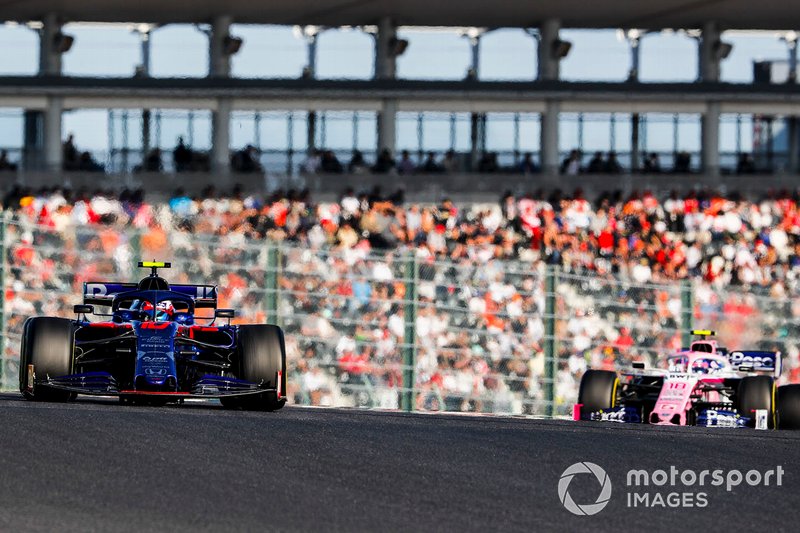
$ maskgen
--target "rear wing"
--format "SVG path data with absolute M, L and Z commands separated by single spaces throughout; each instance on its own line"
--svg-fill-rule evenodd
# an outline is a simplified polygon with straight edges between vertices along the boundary
M 133 283 L 84 282 L 83 291 L 83 304 L 110 306 L 114 297 L 125 292 L 138 290 L 138 284 Z M 170 290 L 191 297 L 195 303 L 195 308 L 217 308 L 218 298 L 216 285 L 192 285 L 170 284 Z
M 733 351 L 728 354 L 728 360 L 735 369 L 749 371 L 770 373 L 776 378 L 780 376 L 782 369 L 782 365 L 781 352 L 763 351 Z

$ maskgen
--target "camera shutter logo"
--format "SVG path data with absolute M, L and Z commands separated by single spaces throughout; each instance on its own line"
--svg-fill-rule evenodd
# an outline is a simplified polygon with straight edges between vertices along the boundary
M 590 462 L 580 462 L 570 466 L 563 472 L 558 485 L 558 493 L 561 503 L 567 510 L 576 515 L 587 516 L 595 515 L 604 509 L 608 503 L 611 497 L 612 487 L 610 479 L 602 467 Z M 601 491 L 597 498 L 596 502 L 589 504 L 577 504 L 572 498 L 568 491 L 572 478 L 579 474 L 593 474 L 601 486 Z

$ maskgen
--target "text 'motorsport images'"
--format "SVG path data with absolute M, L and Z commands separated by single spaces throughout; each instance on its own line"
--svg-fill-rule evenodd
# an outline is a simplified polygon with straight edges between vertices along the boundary
M 646 368 L 644 363 L 632 363 L 632 367 L 618 372 L 603 370 L 588 370 L 581 379 L 578 402 L 574 407 L 575 420 L 608 421 L 662 425 L 722 427 L 744 427 L 800 429 L 800 385 L 792 384 L 777 387 L 776 382 L 781 375 L 782 363 L 780 352 L 745 350 L 729 351 L 710 338 L 715 332 L 708 330 L 693 330 L 692 334 L 702 339 L 693 341 L 690 346 L 666 358 L 666 368 Z
M 88 282 L 84 284 L 83 304 L 73 306 L 78 318 L 32 317 L 25 322 L 20 352 L 20 391 L 28 400 L 67 401 L 78 395 L 117 396 L 124 402 L 158 404 L 181 402 L 187 398 L 218 398 L 225 407 L 275 411 L 286 403 L 286 360 L 283 332 L 277 325 L 230 325 L 235 310 L 217 308 L 217 288 L 212 285 L 171 285 L 157 274 L 157 269 L 172 266 L 163 262 L 140 262 L 138 266 L 152 269 L 150 275 L 135 283 Z M 100 321 L 89 321 L 90 316 L 102 317 Z M 95 306 L 104 307 L 105 313 L 96 311 Z M 203 317 L 201 309 L 212 312 Z

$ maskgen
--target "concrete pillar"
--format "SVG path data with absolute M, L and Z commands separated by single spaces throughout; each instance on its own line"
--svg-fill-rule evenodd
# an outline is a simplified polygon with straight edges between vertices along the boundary
M 797 59 L 798 38 L 796 32 L 790 32 L 791 35 L 787 35 L 785 39 L 788 51 L 788 59 L 789 71 L 787 81 L 787 83 L 797 83 L 797 67 L 798 57 Z
M 717 82 L 720 78 L 720 59 L 718 53 L 718 48 L 720 40 L 720 31 L 718 25 L 715 21 L 709 21 L 703 24 L 702 33 L 699 45 L 699 81 L 710 82 Z
M 377 144 L 379 152 L 385 149 L 389 149 L 393 156 L 395 155 L 396 141 L 396 115 L 398 111 L 397 99 L 384 99 L 382 103 L 381 110 L 378 114 L 377 120 L 378 136 L 378 142 Z
M 477 170 L 481 156 L 481 150 L 480 142 L 481 136 L 480 131 L 481 123 L 480 119 L 481 115 L 478 113 L 471 113 L 470 130 L 470 145 L 471 149 L 470 156 L 470 168 L 473 172 Z
M 225 39 L 230 35 L 230 27 L 232 23 L 232 17 L 225 15 L 214 17 L 211 32 L 209 36 L 209 77 L 230 77 L 230 55 L 225 53 Z
M 307 69 L 304 75 L 311 79 L 315 78 L 316 74 L 317 52 L 317 46 L 318 34 L 308 36 L 307 41 Z
M 543 174 L 549 174 L 553 175 L 558 173 L 559 163 L 559 120 L 560 102 L 555 100 L 546 100 L 545 104 L 546 108 L 541 117 L 541 129 L 540 148 L 541 166 Z
M 479 80 L 480 51 L 481 35 L 478 34 L 473 37 L 469 37 L 471 56 L 471 65 L 467 75 L 467 79 L 475 80 Z
M 150 69 L 151 47 L 150 30 L 140 32 L 142 62 L 141 64 L 140 75 L 146 77 L 150 77 Z M 144 109 L 142 113 L 142 158 L 143 164 L 146 159 L 151 147 L 151 133 L 150 129 L 151 113 L 150 109 Z
M 222 174 L 228 174 L 230 170 L 230 118 L 232 107 L 232 102 L 230 98 L 224 97 L 217 98 L 217 108 L 212 114 L 212 134 L 211 165 L 212 171 Z
M 630 170 L 633 172 L 639 171 L 641 167 L 640 148 L 640 115 L 634 112 L 631 116 L 631 152 L 630 156 L 631 166 Z
M 23 168 L 27 170 L 38 170 L 42 169 L 44 160 L 43 154 L 44 140 L 44 112 L 39 110 L 24 110 L 23 135 Z
M 39 33 L 40 37 L 39 72 L 40 75 L 57 76 L 61 74 L 62 68 L 61 54 L 55 50 L 54 44 L 57 34 L 61 32 L 62 26 L 56 13 L 48 13 L 42 18 L 43 27 Z
M 315 111 L 309 111 L 307 115 L 307 154 L 312 155 L 316 148 L 316 131 L 317 115 Z
M 702 167 L 703 171 L 706 175 L 713 176 L 719 175 L 719 139 L 720 117 L 720 102 L 708 102 L 706 106 L 706 111 L 702 118 Z
M 396 39 L 396 28 L 390 17 L 384 17 L 380 19 L 378 26 L 378 32 L 375 38 L 375 79 L 394 79 L 396 76 L 396 57 L 392 51 L 393 43 Z
M 539 30 L 538 52 L 538 80 L 558 80 L 560 59 L 555 57 L 553 51 L 556 43 L 559 39 L 560 20 L 556 19 L 549 19 L 543 22 Z
M 788 137 L 788 165 L 787 172 L 792 173 L 798 173 L 798 167 L 800 164 L 800 137 L 798 129 L 798 121 L 797 117 L 786 117 Z
M 303 76 L 310 79 L 314 79 L 316 75 L 317 49 L 317 40 L 318 34 L 314 34 L 307 37 L 307 50 L 308 56 L 307 61 L 307 65 L 304 71 Z M 309 111 L 307 117 L 307 154 L 310 156 L 316 150 L 316 133 L 317 115 L 315 111 Z
M 47 105 L 44 115 L 44 136 L 43 141 L 45 166 L 47 170 L 59 172 L 63 169 L 63 153 L 61 133 L 62 127 L 63 97 L 58 96 L 48 96 L 47 101 Z
M 382 17 L 379 22 L 377 35 L 375 37 L 375 79 L 394 79 L 396 75 L 396 58 L 392 49 L 393 43 L 396 39 L 396 28 L 390 17 Z M 396 118 L 398 107 L 396 99 L 384 99 L 377 120 L 377 146 L 379 152 L 388 148 L 394 156 L 396 145 Z

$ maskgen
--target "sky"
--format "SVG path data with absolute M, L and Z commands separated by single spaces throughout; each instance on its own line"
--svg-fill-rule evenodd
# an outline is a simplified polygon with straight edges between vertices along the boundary
M 141 60 L 140 37 L 125 27 L 67 25 L 63 31 L 75 37 L 73 48 L 62 58 L 65 75 L 130 77 Z M 307 60 L 306 44 L 290 27 L 233 25 L 231 33 L 244 39 L 244 46 L 232 59 L 232 74 L 237 77 L 298 78 Z M 400 37 L 410 40 L 406 52 L 397 60 L 398 78 L 462 80 L 470 64 L 471 53 L 467 39 L 454 32 L 443 33 L 401 28 Z M 629 47 L 616 30 L 561 30 L 561 38 L 573 42 L 572 50 L 561 65 L 561 78 L 567 80 L 624 81 L 630 67 Z M 151 75 L 158 77 L 201 77 L 207 74 L 207 36 L 192 25 L 169 25 L 152 33 Z M 500 29 L 485 34 L 481 40 L 479 78 L 486 80 L 529 80 L 536 77 L 536 48 L 534 39 L 521 29 Z M 693 81 L 697 75 L 697 41 L 684 33 L 648 33 L 641 40 L 640 81 L 645 82 L 668 81 Z M 359 30 L 328 30 L 318 37 L 317 78 L 370 79 L 373 74 L 373 38 Z M 751 83 L 754 60 L 786 60 L 787 48 L 774 31 L 756 34 L 728 33 L 722 39 L 733 44 L 733 51 L 721 66 L 722 81 Z M 38 67 L 38 36 L 30 28 L 0 26 L 0 75 L 35 75 Z M 102 152 L 123 141 L 118 117 L 110 136 L 108 112 L 97 110 L 82 110 L 65 113 L 63 133 L 74 132 L 80 148 Z M 251 114 L 238 113 L 234 118 L 231 130 L 233 147 L 259 140 L 262 147 L 279 149 L 285 146 L 289 135 L 285 114 L 271 114 L 263 118 L 258 129 Z M 374 118 L 364 113 L 355 132 L 351 115 L 340 113 L 327 117 L 325 133 L 317 132 L 327 146 L 349 148 L 355 143 L 364 150 L 374 145 Z M 626 114 L 613 127 L 607 114 L 595 114 L 585 119 L 582 142 L 587 150 L 611 148 L 612 128 L 616 150 L 624 150 L 631 133 Z M 672 117 L 653 115 L 645 133 L 648 149 L 672 151 L 674 138 Z M 423 143 L 434 150 L 450 148 L 450 117 L 432 114 L 423 124 Z M 490 149 L 509 150 L 514 146 L 514 128 L 511 115 L 490 116 L 487 140 Z M 21 145 L 21 111 L 0 108 L 0 148 Z M 159 128 L 163 146 L 173 146 L 176 136 L 188 134 L 186 112 L 164 112 Z M 682 116 L 678 131 L 680 149 L 697 150 L 700 134 L 698 116 Z M 401 115 L 398 125 L 398 147 L 417 149 L 417 114 Z M 522 117 L 518 143 L 520 150 L 538 150 L 538 117 L 531 115 Z M 193 116 L 193 142 L 199 149 L 210 145 L 210 116 L 200 111 Z M 578 144 L 577 116 L 563 115 L 561 131 L 562 150 Z M 721 133 L 721 150 L 734 151 L 738 145 L 734 117 L 724 115 Z M 461 116 L 456 127 L 456 147 L 467 149 L 470 129 Z M 303 117 L 298 113 L 292 134 L 295 146 L 305 143 Z M 745 149 L 752 144 L 751 125 L 746 117 L 739 141 Z M 135 117 L 128 126 L 135 131 Z

